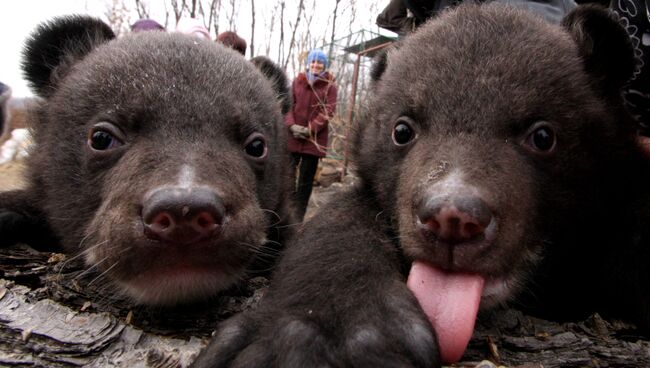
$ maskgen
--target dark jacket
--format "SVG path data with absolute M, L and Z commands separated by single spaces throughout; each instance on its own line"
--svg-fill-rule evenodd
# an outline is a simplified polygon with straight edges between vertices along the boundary
M 376 19 L 376 24 L 380 27 L 394 32 L 401 36 L 403 36 L 413 31 L 428 19 L 438 14 L 447 8 L 460 4 L 464 0 L 391 0 L 388 4 Z M 555 24 L 559 24 L 565 15 L 570 11 L 577 6 L 575 0 L 479 0 L 476 2 L 497 2 L 507 4 L 528 10 Z
M 310 87 L 305 74 L 301 72 L 292 84 L 293 107 L 285 116 L 285 124 L 288 130 L 291 125 L 296 124 L 310 127 L 310 139 L 295 139 L 289 130 L 288 135 L 288 148 L 290 152 L 308 154 L 320 157 L 325 157 L 328 143 L 328 122 L 334 116 L 336 109 L 337 89 L 334 78 L 329 72 L 325 72 L 324 76 L 314 81 Z

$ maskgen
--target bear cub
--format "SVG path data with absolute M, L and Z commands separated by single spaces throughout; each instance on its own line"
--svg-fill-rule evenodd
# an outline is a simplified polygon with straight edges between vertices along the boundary
M 194 367 L 244 367 L 325 366 L 340 367 L 435 366 L 460 359 L 471 336 L 478 309 L 510 302 L 550 318 L 573 318 L 595 312 L 631 320 L 650 328 L 650 243 L 648 207 L 649 167 L 635 147 L 635 128 L 621 101 L 620 89 L 631 76 L 636 65 L 627 34 L 611 14 L 597 7 L 580 7 L 568 14 L 561 25 L 552 25 L 524 11 L 497 4 L 463 5 L 432 20 L 387 54 L 374 71 L 373 93 L 353 144 L 359 184 L 335 198 L 313 218 L 287 247 L 270 287 L 257 310 L 240 314 L 222 325 L 208 347 L 198 358 Z
M 23 67 L 25 76 L 42 101 L 34 115 L 33 134 L 35 145 L 28 159 L 28 188 L 0 193 L 0 246 L 23 242 L 40 247 L 60 244 L 67 253 L 82 256 L 88 268 L 96 269 L 119 292 L 141 304 L 166 305 L 207 298 L 243 279 L 254 265 L 268 265 L 286 231 L 289 176 L 280 100 L 288 94 L 285 75 L 264 59 L 257 64 L 266 66 L 264 74 L 234 51 L 217 44 L 183 35 L 158 32 L 133 33 L 117 39 L 107 24 L 86 16 L 61 17 L 40 26 L 26 43 Z

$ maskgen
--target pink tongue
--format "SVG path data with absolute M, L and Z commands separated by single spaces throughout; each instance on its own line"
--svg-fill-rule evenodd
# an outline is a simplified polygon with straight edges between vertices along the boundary
M 424 262 L 414 261 L 407 282 L 408 288 L 413 292 L 430 321 L 437 334 L 441 357 L 444 363 L 452 363 L 458 361 L 462 356 L 472 335 L 485 280 L 477 275 L 444 272 Z

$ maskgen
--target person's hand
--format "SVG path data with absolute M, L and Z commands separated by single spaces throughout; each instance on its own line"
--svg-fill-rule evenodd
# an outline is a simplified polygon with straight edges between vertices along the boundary
M 289 127 L 289 128 L 293 136 L 297 139 L 308 139 L 310 136 L 308 127 L 299 125 L 298 124 L 294 124 Z

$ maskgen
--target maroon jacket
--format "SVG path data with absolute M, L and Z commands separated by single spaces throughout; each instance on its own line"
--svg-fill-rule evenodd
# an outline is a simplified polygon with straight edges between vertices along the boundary
M 292 108 L 285 116 L 285 123 L 286 127 L 296 124 L 309 127 L 311 139 L 295 139 L 289 130 L 288 135 L 288 148 L 290 152 L 308 154 L 320 157 L 325 157 L 328 143 L 328 122 L 334 116 L 336 109 L 337 89 L 334 78 L 329 72 L 325 72 L 324 76 L 314 81 L 310 87 L 305 73 L 300 73 L 292 84 L 293 104 Z

